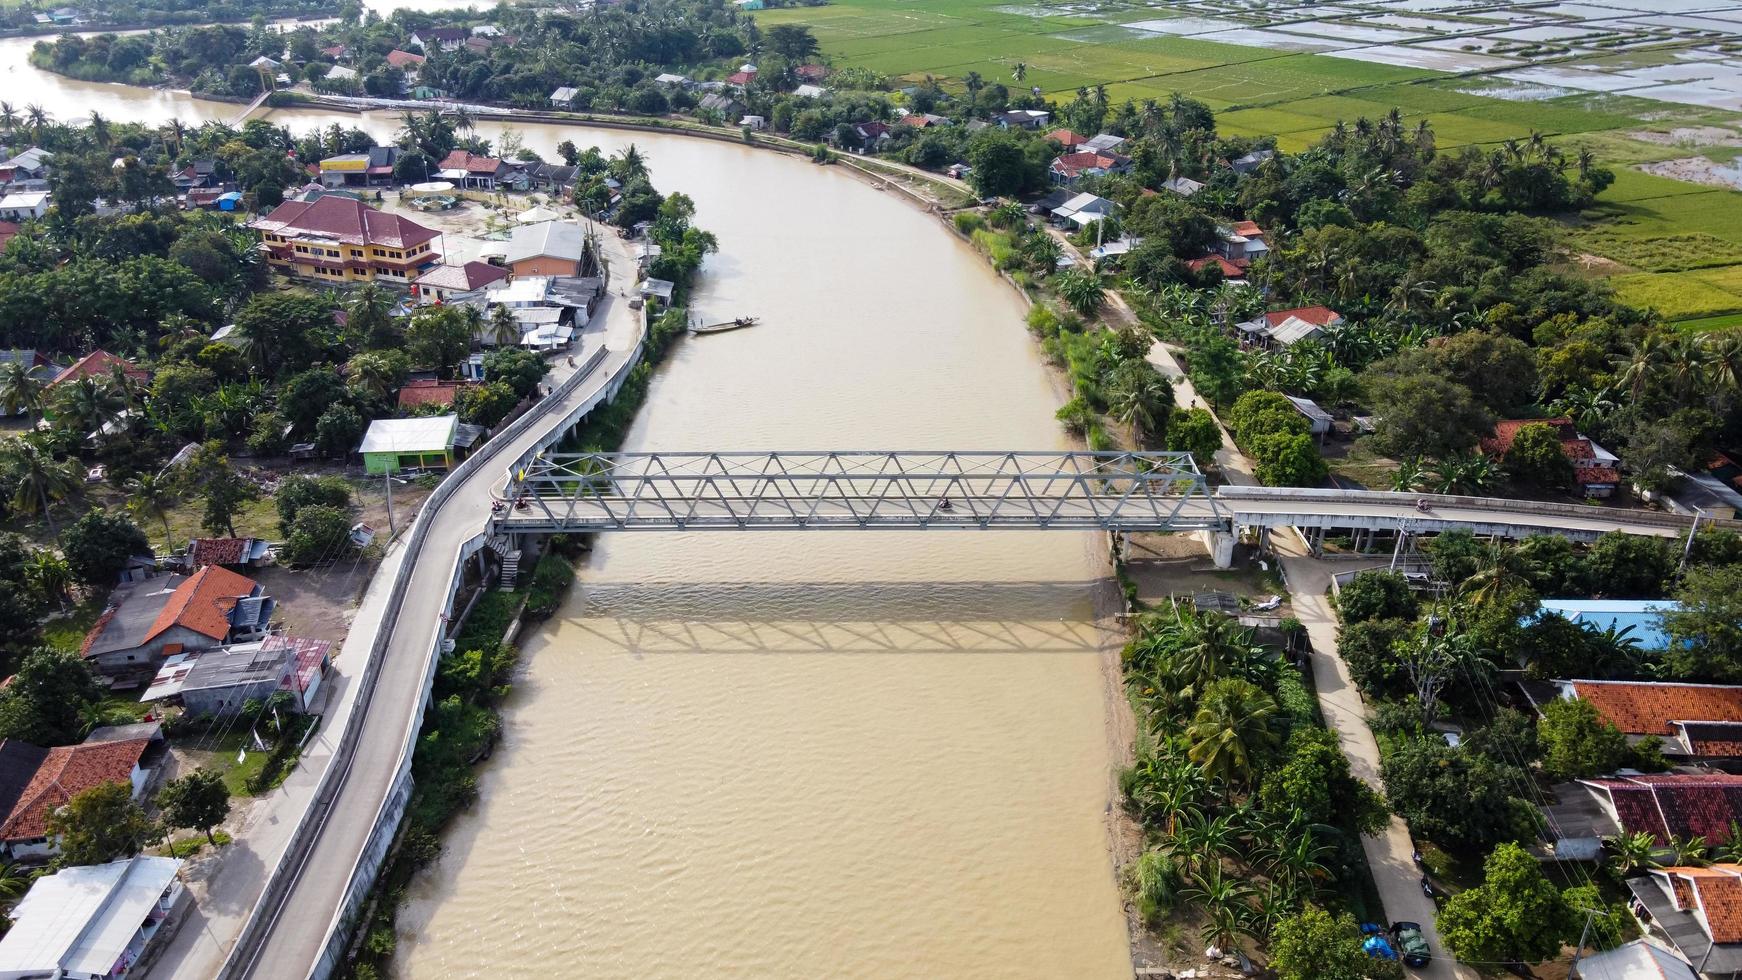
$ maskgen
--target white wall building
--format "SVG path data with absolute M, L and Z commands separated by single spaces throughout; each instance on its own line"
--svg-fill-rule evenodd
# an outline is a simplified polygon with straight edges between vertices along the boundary
M 67 868 L 35 882 L 11 913 L 15 924 L 0 942 L 0 980 L 24 980 L 28 978 L 62 978 L 86 980 L 127 976 L 161 929 L 184 890 L 177 873 L 184 862 L 170 858 L 140 856 L 103 865 Z

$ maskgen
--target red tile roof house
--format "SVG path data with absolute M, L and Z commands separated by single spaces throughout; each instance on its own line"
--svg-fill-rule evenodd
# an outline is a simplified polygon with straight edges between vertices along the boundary
M 389 65 L 404 70 L 414 69 L 423 64 L 426 59 L 423 55 L 398 49 L 394 49 L 386 55 L 386 60 Z
M 452 294 L 476 290 L 509 277 L 508 269 L 480 261 L 472 261 L 461 265 L 442 264 L 421 275 L 412 287 L 413 295 L 420 304 L 428 305 L 445 302 Z
M 754 67 L 746 67 L 727 76 L 724 80 L 726 84 L 741 87 L 748 86 L 757 76 L 759 70 Z
M 1620 482 L 1619 459 L 1598 444 L 1579 433 L 1569 417 L 1548 419 L 1510 419 L 1497 422 L 1493 434 L 1480 442 L 1483 453 L 1503 459 L 1519 432 L 1528 425 L 1546 425 L 1552 428 L 1560 441 L 1562 451 L 1573 465 L 1575 480 L 1587 497 L 1608 498 Z
M 1073 188 L 1082 176 L 1099 176 L 1121 172 L 1129 168 L 1129 159 L 1116 154 L 1088 152 L 1073 152 L 1060 155 L 1054 159 L 1048 171 L 1053 184 Z
M 45 387 L 51 388 L 63 383 L 89 377 L 104 379 L 111 377 L 117 367 L 127 378 L 144 383 L 150 379 L 150 372 L 106 351 L 99 349 L 88 354 L 62 370 Z
M 188 650 L 200 650 L 264 635 L 276 605 L 257 581 L 212 564 L 201 568 L 190 576 L 168 575 L 117 588 L 109 605 L 84 640 L 81 653 L 95 671 L 112 679 L 111 686 L 121 688 L 150 682 L 164 656 Z
M 1047 133 L 1044 138 L 1057 142 L 1067 152 L 1074 151 L 1080 144 L 1084 142 L 1084 138 L 1068 129 L 1060 128 Z
M 77 794 L 110 783 L 128 784 L 135 799 L 142 794 L 151 773 L 139 764 L 152 739 L 144 737 L 44 749 L 14 740 L 0 741 L 0 807 L 4 808 L 4 819 L 0 823 L 0 855 L 11 861 L 43 862 L 59 853 L 59 843 L 48 835 L 47 818 Z
M 407 382 L 398 392 L 398 407 L 402 410 L 413 410 L 428 406 L 453 406 L 460 390 L 473 386 L 470 382 L 458 381 L 444 381 L 433 379 L 416 379 Z
M 266 558 L 269 548 L 267 540 L 254 538 L 207 538 L 190 540 L 187 558 L 189 569 L 195 569 L 209 565 L 232 567 L 244 567 L 260 563 Z
M 826 65 L 814 64 L 803 64 L 793 69 L 794 74 L 801 82 L 816 83 L 823 81 L 829 74 L 829 69 Z
M 1197 273 L 1208 267 L 1214 266 L 1220 270 L 1225 281 L 1246 282 L 1247 270 L 1243 265 L 1231 261 L 1219 254 L 1212 253 L 1189 261 L 1185 264 L 1191 272 Z
M 1742 970 L 1742 864 L 1717 863 L 1707 867 L 1676 866 L 1651 869 L 1648 875 L 1627 879 L 1627 885 L 1684 959 L 1695 966 L 1702 977 L 1733 976 Z
M 1600 857 L 1603 839 L 1619 834 L 1650 833 L 1661 845 L 1673 837 L 1703 836 L 1712 845 L 1730 841 L 1732 822 L 1742 821 L 1742 775 L 1722 773 L 1675 773 L 1644 775 L 1622 775 L 1580 780 L 1553 788 L 1559 802 L 1542 808 L 1557 860 L 1595 860 Z
M 507 175 L 509 166 L 500 159 L 476 155 L 462 149 L 455 149 L 439 165 L 443 179 L 457 182 L 460 186 L 494 190 L 498 181 Z
M 1603 717 L 1636 741 L 1648 738 L 1660 739 L 1664 755 L 1703 762 L 1721 759 L 1742 758 L 1742 686 L 1640 681 L 1579 680 L 1554 680 L 1558 695 L 1565 698 L 1579 697 L 1591 703 Z

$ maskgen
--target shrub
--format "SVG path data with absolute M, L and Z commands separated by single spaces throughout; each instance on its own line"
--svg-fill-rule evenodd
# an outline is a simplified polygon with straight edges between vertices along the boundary
M 318 505 L 342 509 L 351 507 L 351 493 L 349 484 L 340 476 L 316 477 L 295 474 L 280 482 L 274 495 L 282 533 L 288 536 L 298 512 L 305 506 Z
M 1345 625 L 1380 619 L 1413 620 L 1417 611 L 1417 601 L 1405 577 L 1397 572 L 1370 570 L 1361 572 L 1346 586 L 1339 591 L 1336 601 L 1340 616 Z
M 291 523 L 286 542 L 281 551 L 281 557 L 293 567 L 307 567 L 328 562 L 349 555 L 356 547 L 349 537 L 351 522 L 347 513 L 339 508 L 322 504 L 310 504 L 300 509 Z
M 546 554 L 537 565 L 528 589 L 527 614 L 535 618 L 544 618 L 554 613 L 566 596 L 575 574 L 574 567 L 564 559 L 556 555 Z
M 92 509 L 61 531 L 61 546 L 68 565 L 75 578 L 88 585 L 104 587 L 113 586 L 130 557 L 137 555 L 149 556 L 153 554 L 145 535 L 130 519 L 120 514 L 111 515 Z
M 972 211 L 963 211 L 955 214 L 952 220 L 956 229 L 964 235 L 970 235 L 974 232 L 984 228 L 986 224 L 985 220 L 979 213 Z
M 1227 423 L 1236 441 L 1243 447 L 1256 437 L 1279 434 L 1306 435 L 1310 427 L 1308 422 L 1281 393 L 1270 391 L 1250 391 L 1239 396 L 1227 414 Z

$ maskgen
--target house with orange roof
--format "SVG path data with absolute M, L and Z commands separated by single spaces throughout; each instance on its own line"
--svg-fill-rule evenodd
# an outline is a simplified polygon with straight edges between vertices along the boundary
M 464 149 L 454 149 L 439 164 L 441 179 L 453 182 L 462 187 L 485 189 L 494 189 L 499 181 L 508 176 L 509 167 L 506 162 L 500 159 L 472 153 Z
M 1062 154 L 1054 159 L 1049 168 L 1050 179 L 1056 186 L 1074 187 L 1083 176 L 1101 176 L 1127 171 L 1130 165 L 1130 159 L 1111 152 L 1082 151 Z
M 473 386 L 471 382 L 461 381 L 446 381 L 434 379 L 412 379 L 400 388 L 397 395 L 398 407 L 402 410 L 416 410 L 428 406 L 451 408 L 462 390 Z
M 1217 251 L 1230 260 L 1243 265 L 1262 257 L 1268 253 L 1269 249 L 1263 229 L 1254 222 L 1247 220 L 1217 227 L 1218 241 L 1216 245 Z
M 276 604 L 257 581 L 218 565 L 206 565 L 188 576 L 171 575 L 152 578 L 117 588 L 105 610 L 85 638 L 80 652 L 95 671 L 112 678 L 112 687 L 128 687 L 149 682 L 163 657 L 184 651 L 209 649 L 229 642 L 256 639 L 266 634 Z
M 1235 325 L 1243 345 L 1267 348 L 1277 346 L 1286 347 L 1304 340 L 1315 340 L 1323 336 L 1325 330 L 1342 324 L 1345 320 L 1340 313 L 1322 305 L 1267 312 L 1261 317 Z
M 1595 680 L 1554 680 L 1553 686 L 1559 698 L 1581 698 L 1596 708 L 1598 714 L 1636 742 L 1650 738 L 1659 740 L 1664 754 L 1701 762 L 1742 757 L 1742 686 L 1670 682 Z
M 81 792 L 112 783 L 128 785 L 135 799 L 144 792 L 151 772 L 142 764 L 153 741 L 149 736 L 93 742 L 45 749 L 14 740 L 0 741 L 0 807 L 4 807 L 4 818 L 0 820 L 0 856 L 11 861 L 45 861 L 59 853 L 59 844 L 48 832 L 48 817 Z
M 1224 280 L 1231 282 L 1246 282 L 1247 269 L 1219 254 L 1209 253 L 1204 256 L 1190 260 L 1185 264 L 1192 273 L 1199 273 L 1207 268 L 1216 267 L 1222 274 Z
M 125 359 L 98 348 L 60 371 L 45 387 L 52 388 L 60 384 L 88 377 L 103 379 L 111 377 L 117 369 L 128 378 L 142 383 L 149 380 L 150 372 L 133 364 Z
M 1045 134 L 1045 138 L 1058 143 L 1067 151 L 1074 151 L 1085 139 L 1068 128 L 1059 128 Z
M 1681 956 L 1703 977 L 1733 977 L 1742 971 L 1742 865 L 1723 862 L 1704 867 L 1675 866 L 1650 869 L 1647 874 L 1625 880 L 1629 889 L 1648 914 L 1655 932 L 1667 937 Z
M 1620 480 L 1620 462 L 1618 457 L 1579 432 L 1569 417 L 1547 419 L 1510 419 L 1498 421 L 1492 434 L 1482 439 L 1480 445 L 1484 453 L 1503 460 L 1520 431 L 1530 425 L 1544 425 L 1551 428 L 1560 443 L 1562 452 L 1573 466 L 1575 481 L 1587 497 L 1606 498 L 1613 493 Z
M 395 48 L 386 55 L 386 61 L 391 66 L 406 71 L 415 70 L 425 62 L 425 56 L 415 53 Z

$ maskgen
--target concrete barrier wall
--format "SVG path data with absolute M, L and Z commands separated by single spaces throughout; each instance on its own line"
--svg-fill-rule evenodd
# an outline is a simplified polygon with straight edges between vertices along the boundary
M 247 976 L 320 832 L 330 808 L 354 761 L 357 742 L 378 679 L 392 625 L 403 602 L 428 532 L 430 521 L 458 486 L 475 471 L 491 465 L 509 441 L 544 423 L 550 426 L 536 444 L 547 449 L 586 412 L 615 396 L 641 355 L 646 340 L 646 317 L 643 311 L 640 336 L 630 358 L 596 398 L 587 400 L 584 410 L 571 411 L 552 424 L 540 412 L 529 412 L 459 465 L 428 498 L 417 516 L 362 674 L 357 699 L 318 788 L 217 977 L 223 980 Z M 344 928 L 373 884 L 411 794 L 410 762 L 441 654 L 440 636 L 430 650 L 419 706 L 408 721 L 398 777 L 382 806 L 369 845 L 354 866 L 344 903 L 336 913 L 314 975 L 324 980 L 343 958 L 346 932 Z M 548 397 L 566 397 L 582 384 L 609 354 L 602 345 Z M 467 547 L 482 546 L 481 536 L 468 541 L 456 559 L 450 585 L 450 611 Z

